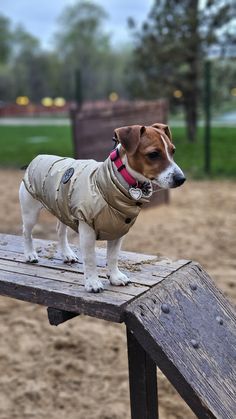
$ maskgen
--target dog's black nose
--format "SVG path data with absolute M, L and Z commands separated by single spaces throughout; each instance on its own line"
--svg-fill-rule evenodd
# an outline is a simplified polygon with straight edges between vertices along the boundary
M 174 179 L 173 177 L 175 187 L 181 186 L 185 181 L 186 179 L 183 175 L 179 174 L 174 175 Z

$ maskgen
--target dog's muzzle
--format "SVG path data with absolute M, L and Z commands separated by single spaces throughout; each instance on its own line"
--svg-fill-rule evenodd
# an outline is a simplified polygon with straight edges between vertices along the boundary
M 161 172 L 157 178 L 156 178 L 154 183 L 158 185 L 160 187 L 164 189 L 175 188 L 180 186 L 184 183 L 186 179 L 184 174 L 177 164 L 173 161 L 162 173 Z

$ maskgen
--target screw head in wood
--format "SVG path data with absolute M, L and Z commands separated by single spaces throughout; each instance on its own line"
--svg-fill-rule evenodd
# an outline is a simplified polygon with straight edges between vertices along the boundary
M 164 303 L 161 305 L 161 309 L 164 313 L 168 314 L 170 311 L 170 309 L 168 305 Z
M 223 321 L 222 317 L 218 316 L 217 315 L 216 320 L 220 325 L 223 325 Z
M 199 347 L 199 343 L 194 339 L 193 340 L 192 338 L 191 343 L 193 347 L 193 348 L 197 349 Z
M 140 314 L 141 316 L 145 316 L 144 310 L 144 306 L 143 305 L 139 305 L 140 310 Z

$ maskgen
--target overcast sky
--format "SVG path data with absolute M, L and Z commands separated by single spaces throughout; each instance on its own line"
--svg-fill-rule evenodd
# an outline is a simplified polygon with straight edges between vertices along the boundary
M 0 0 L 0 13 L 10 18 L 14 24 L 22 23 L 27 31 L 34 35 L 41 40 L 42 46 L 48 48 L 52 45 L 52 35 L 55 31 L 57 27 L 57 18 L 60 14 L 65 6 L 72 4 L 76 1 L 74 0 Z M 127 28 L 127 18 L 131 16 L 138 22 L 141 23 L 146 17 L 154 0 L 93 0 L 98 4 L 102 5 L 109 15 L 105 28 L 112 35 L 113 45 L 120 41 L 125 43 L 129 38 L 129 32 Z

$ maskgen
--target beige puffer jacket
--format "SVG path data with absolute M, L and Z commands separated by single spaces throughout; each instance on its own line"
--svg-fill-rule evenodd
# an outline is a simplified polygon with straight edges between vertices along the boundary
M 28 192 L 53 214 L 62 222 L 78 232 L 78 228 L 79 220 L 83 220 L 94 229 L 98 240 L 110 240 L 117 239 L 126 234 L 135 221 L 140 211 L 140 203 L 148 202 L 148 198 L 142 198 L 137 202 L 130 197 L 128 191 L 122 183 L 118 180 L 119 176 L 116 169 L 109 157 L 105 162 L 101 163 L 94 160 L 78 160 L 49 155 L 38 155 L 30 164 L 27 169 L 23 180 Z

